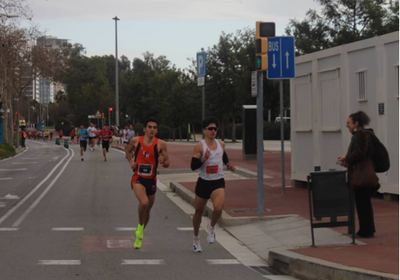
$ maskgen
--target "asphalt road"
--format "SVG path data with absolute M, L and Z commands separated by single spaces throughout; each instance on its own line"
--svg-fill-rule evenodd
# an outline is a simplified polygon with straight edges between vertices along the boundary
M 131 170 L 122 152 L 112 149 L 108 154 L 106 163 L 99 147 L 93 152 L 87 151 L 84 156 L 85 160 L 81 162 L 78 145 L 70 145 L 70 150 L 50 143 L 27 141 L 28 150 L 16 157 L 0 162 L 0 279 L 134 279 L 266 279 L 260 274 L 239 261 L 218 242 L 211 245 L 206 242 L 206 233 L 203 229 L 200 234 L 203 249 L 203 253 L 193 253 L 192 248 L 192 218 L 173 202 L 163 190 L 158 190 L 150 221 L 144 233 L 143 247 L 138 250 L 133 248 L 134 230 L 137 225 L 137 201 L 130 187 Z

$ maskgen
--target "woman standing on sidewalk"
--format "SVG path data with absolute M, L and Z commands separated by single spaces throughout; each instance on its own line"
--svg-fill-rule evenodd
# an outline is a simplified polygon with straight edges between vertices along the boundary
M 375 230 L 374 219 L 371 198 L 380 187 L 374 170 L 371 170 L 370 179 L 362 185 L 355 188 L 353 183 L 356 179 L 356 173 L 361 165 L 373 164 L 371 159 L 373 152 L 373 147 L 370 135 L 373 131 L 372 129 L 364 130 L 364 126 L 370 124 L 370 117 L 362 111 L 359 111 L 350 115 L 347 120 L 347 126 L 346 126 L 353 135 L 346 156 L 339 156 L 337 160 L 341 162 L 341 165 L 348 168 L 348 177 L 350 182 L 350 186 L 354 189 L 355 200 L 359 223 L 360 228 L 356 235 L 363 238 L 373 237 Z M 363 176 L 366 176 L 365 169 Z

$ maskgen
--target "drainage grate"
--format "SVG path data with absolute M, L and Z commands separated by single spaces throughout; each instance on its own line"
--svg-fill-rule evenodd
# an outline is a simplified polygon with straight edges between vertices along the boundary
M 260 274 L 263 275 L 279 275 L 281 274 L 270 267 L 266 266 L 250 266 L 250 268 L 254 270 Z
M 230 211 L 233 213 L 254 213 L 252 212 L 256 213 L 257 211 L 257 209 L 231 209 Z M 273 210 L 269 209 L 263 209 L 267 212 L 271 212 Z

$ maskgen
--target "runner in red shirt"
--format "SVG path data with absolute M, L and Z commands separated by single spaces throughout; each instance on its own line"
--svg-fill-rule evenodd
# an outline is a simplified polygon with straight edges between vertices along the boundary
M 150 218 L 150 211 L 154 203 L 157 186 L 157 181 L 156 177 L 158 165 L 159 162 L 163 167 L 167 168 L 170 165 L 166 142 L 155 137 L 158 127 L 157 121 L 153 119 L 148 119 L 144 124 L 144 136 L 138 137 L 132 137 L 126 150 L 126 157 L 134 173 L 132 177 L 131 186 L 139 202 L 138 211 L 139 221 L 137 229 L 135 233 L 135 241 L 134 246 L 137 250 L 142 247 L 143 231 Z M 134 150 L 135 152 L 135 160 L 133 160 L 131 155 Z
M 107 128 L 109 127 L 105 125 L 101 131 L 99 131 L 100 136 L 102 139 L 102 144 L 104 160 L 105 162 L 107 161 L 106 156 L 106 151 L 108 154 L 110 142 L 112 142 L 112 138 L 113 132 Z
M 95 132 L 97 140 L 97 146 L 100 147 L 100 141 L 102 129 L 99 128 L 101 127 L 97 127 Z M 103 127 L 104 129 L 104 126 Z
M 70 133 L 71 141 L 72 145 L 74 142 L 75 135 L 75 131 L 73 128 Z

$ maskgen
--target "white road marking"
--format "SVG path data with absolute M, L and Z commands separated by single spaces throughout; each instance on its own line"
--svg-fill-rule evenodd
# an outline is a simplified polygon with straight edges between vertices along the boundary
M 72 150 L 71 149 L 72 155 L 69 160 L 68 160 L 60 171 L 57 175 L 52 181 L 49 185 L 43 192 L 35 201 L 23 214 L 12 226 L 14 227 L 18 227 L 22 222 L 33 210 L 37 205 L 43 198 L 52 187 L 58 179 L 63 173 L 67 166 L 74 156 L 74 151 Z M 69 156 L 69 150 L 67 150 L 68 152 L 67 156 Z M 61 160 L 60 163 L 62 162 Z
M 0 171 L 6 171 L 4 172 L 11 171 L 24 171 L 28 169 L 26 168 L 19 168 L 17 169 L 0 169 Z
M 107 240 L 107 248 L 113 249 L 118 248 L 132 248 L 133 244 L 131 240 Z
M 5 208 L 7 204 L 6 202 L 0 202 L 0 208 Z
M 166 262 L 162 259 L 157 259 L 153 260 L 149 259 L 145 259 L 141 260 L 122 260 L 122 265 L 164 265 L 165 263 Z
M 17 231 L 20 229 L 18 228 L 0 228 L 0 231 Z
M 135 227 L 118 227 L 114 229 L 117 231 L 136 231 L 137 228 Z
M 39 260 L 38 265 L 81 265 L 81 261 L 79 260 Z
M 84 228 L 82 227 L 56 227 L 51 229 L 53 231 L 84 231 Z
M 234 264 L 242 264 L 236 259 L 207 259 L 206 262 L 211 265 L 217 265 Z
M 1 199 L 16 200 L 20 198 L 16 195 L 8 194 L 6 196 Z
M 6 177 L 8 178 L 0 178 L 0 180 L 11 180 L 13 178 L 10 177 Z
M 180 231 L 193 231 L 193 227 L 178 227 L 177 230 Z M 201 228 L 198 230 L 203 230 Z
M 22 205 L 40 188 L 42 184 L 46 182 L 58 167 L 64 160 L 66 158 L 69 156 L 69 151 L 67 150 L 68 151 L 67 156 L 64 157 L 52 170 L 47 176 L 47 177 L 42 180 L 28 195 L 26 195 L 24 199 L 19 202 L 16 206 L 12 208 L 1 218 L 0 219 L 0 224 L 10 216 Z
M 37 162 L 15 162 L 11 163 L 14 165 L 18 165 L 33 164 L 37 164 Z

